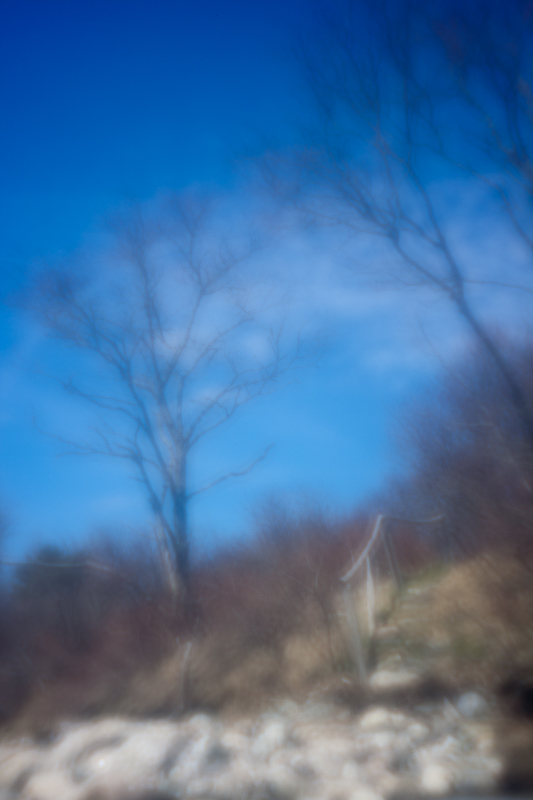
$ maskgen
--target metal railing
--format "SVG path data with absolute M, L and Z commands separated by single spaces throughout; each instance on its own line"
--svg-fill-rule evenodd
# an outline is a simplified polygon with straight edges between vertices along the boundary
M 356 577 L 362 567 L 366 564 L 366 579 L 368 630 L 369 641 L 375 636 L 375 589 L 371 563 L 371 556 L 380 540 L 384 547 L 397 593 L 401 591 L 403 582 L 396 553 L 387 523 L 398 522 L 420 525 L 432 524 L 444 520 L 444 514 L 425 520 L 404 519 L 383 514 L 379 514 L 376 520 L 373 531 L 362 553 L 350 569 L 341 579 L 344 584 L 343 597 L 345 612 L 350 635 L 350 646 L 355 665 L 360 679 L 365 681 L 367 677 L 367 669 L 366 658 L 363 646 L 359 622 L 355 606 L 353 587 Z

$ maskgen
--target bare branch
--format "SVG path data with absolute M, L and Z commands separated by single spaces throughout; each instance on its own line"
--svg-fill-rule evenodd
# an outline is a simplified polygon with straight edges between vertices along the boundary
M 245 469 L 228 473 L 191 494 L 187 483 L 190 452 L 199 439 L 231 419 L 241 406 L 280 387 L 287 372 L 304 364 L 303 350 L 299 338 L 287 348 L 284 328 L 265 331 L 272 354 L 262 361 L 243 349 L 237 335 L 246 327 L 265 332 L 259 316 L 273 308 L 268 292 L 256 309 L 252 307 L 241 268 L 258 246 L 251 238 L 249 246 L 232 246 L 228 233 L 221 234 L 211 219 L 209 203 L 175 197 L 163 202 L 154 214 L 139 205 L 109 224 L 118 246 L 102 265 L 99 256 L 89 261 L 91 279 L 80 278 L 75 266 L 61 270 L 45 269 L 33 306 L 50 335 L 91 356 L 82 384 L 73 378 L 56 378 L 63 391 L 92 405 L 100 415 L 99 423 L 90 427 L 95 439 L 87 442 L 48 433 L 77 454 L 104 455 L 129 461 L 135 468 L 134 479 L 142 485 L 173 558 L 174 568 L 187 592 L 189 535 L 186 508 L 190 498 L 230 478 L 245 475 L 267 455 L 268 450 Z M 211 397 L 199 397 L 200 382 L 211 374 L 220 387 Z M 95 359 L 105 371 L 104 379 L 91 370 Z M 116 388 L 109 389 L 102 381 L 111 381 Z M 121 420 L 115 426 L 107 423 L 111 419 Z
M 271 444 L 266 449 L 262 455 L 242 470 L 235 472 L 231 472 L 215 480 L 201 488 L 188 494 L 186 499 L 189 499 L 212 488 L 217 485 L 231 478 L 241 477 L 251 472 L 255 466 L 265 459 L 270 451 L 275 445 Z

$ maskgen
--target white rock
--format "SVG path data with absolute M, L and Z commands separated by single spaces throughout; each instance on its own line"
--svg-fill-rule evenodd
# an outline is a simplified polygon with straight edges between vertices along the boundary
M 171 770 L 168 777 L 173 782 L 185 782 L 193 780 L 197 778 L 209 748 L 213 743 L 213 739 L 209 734 L 205 734 L 195 741 L 191 742 L 183 752 L 175 765 Z
M 358 789 L 350 795 L 350 800 L 383 800 L 381 795 L 370 788 L 364 787 Z
M 406 732 L 401 732 L 394 737 L 394 741 L 391 749 L 391 753 L 396 757 L 403 756 L 407 755 L 413 748 L 413 742 Z
M 75 762 L 86 754 L 100 750 L 111 750 L 121 745 L 131 733 L 139 728 L 138 724 L 121 718 L 111 717 L 89 722 L 76 724 L 68 723 L 61 726 L 61 734 L 58 740 L 53 745 L 50 751 L 53 755 L 53 759 L 63 763 Z
M 185 790 L 185 795 L 188 797 L 205 797 L 210 795 L 213 791 L 214 780 L 211 778 L 197 778 L 192 780 L 188 780 L 183 786 Z M 169 785 L 175 785 L 173 780 L 171 780 Z
M 342 773 L 342 778 L 350 782 L 356 782 L 360 777 L 361 771 L 359 766 L 353 762 L 348 762 L 343 766 Z
M 416 673 L 406 670 L 392 670 L 380 669 L 373 673 L 369 682 L 371 688 L 380 690 L 387 689 L 396 689 L 407 688 L 415 685 L 420 681 L 420 676 Z
M 268 771 L 267 783 L 271 793 L 275 796 L 292 796 L 297 794 L 300 788 L 300 783 L 294 772 L 281 765 L 277 765 Z
M 488 713 L 489 709 L 488 703 L 486 701 L 482 696 L 475 692 L 467 692 L 460 696 L 457 702 L 457 709 L 462 716 L 471 719 L 482 717 Z
M 259 797 L 259 792 L 292 800 L 298 797 L 318 800 L 382 800 L 398 793 L 408 796 L 425 795 L 441 798 L 453 791 L 492 792 L 502 771 L 490 718 L 478 721 L 479 703 L 461 696 L 452 720 L 444 716 L 445 703 L 435 704 L 425 710 L 424 725 L 420 714 L 411 716 L 383 706 L 370 707 L 355 720 L 349 715 L 341 720 L 338 707 L 312 703 L 284 706 L 286 714 L 270 712 L 259 717 L 219 718 L 202 714 L 178 721 L 138 721 L 110 718 L 62 726 L 60 738 L 46 746 L 36 746 L 30 740 L 0 741 L 0 800 L 4 800 L 18 778 L 25 783 L 20 800 L 84 800 L 101 790 L 106 797 L 127 796 L 128 792 L 161 787 L 178 793 L 184 800 L 211 797 Z M 400 773 L 396 772 L 399 764 L 406 769 Z
M 314 780 L 316 777 L 316 772 L 310 763 L 307 754 L 298 753 L 294 756 L 291 756 L 288 760 L 289 765 L 296 775 L 303 780 Z
M 234 730 L 230 729 L 223 733 L 220 739 L 222 745 L 231 750 L 241 751 L 246 749 L 249 746 L 250 742 L 249 738 L 244 734 Z
M 251 750 L 254 756 L 261 758 L 267 757 L 277 748 L 285 744 L 287 737 L 288 730 L 287 723 L 283 720 L 272 720 L 266 724 L 263 730 L 253 743 Z
M 315 738 L 313 741 L 308 743 L 307 752 L 310 764 L 325 773 L 338 773 L 341 764 L 345 763 L 353 754 L 355 750 L 355 743 L 351 737 L 332 734 L 328 736 L 323 735 Z
M 359 720 L 359 727 L 363 730 L 376 730 L 385 729 L 391 726 L 391 712 L 384 708 L 378 707 L 369 709 Z
M 229 798 L 234 797 L 249 797 L 253 792 L 253 781 L 252 781 L 249 768 L 241 764 L 215 777 L 211 785 L 211 792 L 212 796 Z M 180 796 L 184 793 L 184 787 L 177 786 L 177 795 Z
M 232 753 L 219 742 L 214 741 L 207 751 L 205 757 L 202 767 L 203 772 L 209 774 L 216 774 L 228 769 L 229 766 L 232 759 Z
M 99 776 L 105 773 L 109 775 L 109 779 L 116 777 L 118 781 L 137 781 L 142 782 L 143 779 L 154 779 L 161 764 L 165 758 L 170 743 L 175 732 L 174 727 L 164 723 L 148 723 L 142 726 L 135 726 L 131 735 L 122 743 L 114 747 L 102 747 L 79 763 L 81 770 L 87 769 L 88 775 L 94 774 Z
M 393 729 L 398 730 L 405 728 L 414 721 L 410 718 L 400 713 L 394 712 L 382 707 L 374 707 L 365 712 L 359 721 L 359 726 L 361 730 L 366 731 L 389 730 Z
M 80 787 L 73 784 L 64 772 L 56 771 L 39 772 L 32 776 L 24 788 L 23 797 L 28 800 L 70 800 L 76 800 L 80 797 L 81 791 Z
M 453 779 L 449 770 L 442 765 L 437 763 L 430 763 L 425 766 L 422 772 L 421 779 L 421 788 L 430 794 L 435 795 L 444 795 L 451 791 L 453 784 Z
M 461 772 L 457 780 L 457 786 L 460 791 L 464 791 L 468 793 L 475 792 L 490 792 L 496 785 L 495 776 L 488 770 L 480 766 L 465 769 Z
M 412 742 L 419 744 L 424 741 L 428 738 L 430 732 L 428 727 L 422 723 L 414 722 L 409 725 L 406 732 Z
M 42 757 L 37 758 L 35 751 L 24 749 L 19 753 L 15 749 L 7 754 L 4 758 L 0 758 L 0 787 L 9 788 L 23 776 L 28 775 L 34 772 L 41 766 Z
M 203 713 L 199 713 L 190 718 L 188 724 L 191 726 L 199 729 L 203 732 L 212 727 L 213 723 L 212 718 L 208 715 Z
M 401 793 L 404 797 L 410 793 L 408 788 L 406 793 L 406 783 L 396 774 L 392 774 L 389 772 L 383 772 L 380 776 L 376 785 L 376 787 L 384 798 L 393 796 L 398 797 Z
M 503 764 L 502 760 L 498 757 L 490 757 L 488 758 L 484 758 L 484 768 L 494 777 L 499 777 L 503 770 Z
M 433 756 L 439 758 L 443 757 L 452 758 L 460 755 L 461 751 L 461 745 L 457 738 L 451 735 L 447 735 L 436 743 L 429 749 Z
M 397 738 L 394 732 L 390 731 L 377 731 L 365 735 L 364 741 L 370 748 L 381 751 L 391 748 Z

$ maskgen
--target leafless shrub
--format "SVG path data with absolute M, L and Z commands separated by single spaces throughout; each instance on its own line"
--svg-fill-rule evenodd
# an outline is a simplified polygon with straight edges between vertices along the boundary
M 3 650 L 0 698 L 4 718 L 9 718 L 26 701 L 44 707 L 43 715 L 79 713 L 112 705 L 123 692 L 126 680 L 141 668 L 155 663 L 173 648 L 180 621 L 173 598 L 166 592 L 156 555 L 142 544 L 125 549 L 110 540 L 101 540 L 97 546 L 67 553 L 56 547 L 44 547 L 25 563 L 17 567 L 11 588 L 4 597 L 6 615 L 1 635 Z

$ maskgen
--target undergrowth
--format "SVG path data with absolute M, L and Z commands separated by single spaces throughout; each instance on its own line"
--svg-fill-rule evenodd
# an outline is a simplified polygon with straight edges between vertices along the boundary
M 341 598 L 340 579 L 368 540 L 369 522 L 363 518 L 337 523 L 312 514 L 294 522 L 282 532 L 262 529 L 252 543 L 221 552 L 195 565 L 191 578 L 193 616 L 186 617 L 167 586 L 157 552 L 142 544 L 125 549 L 109 541 L 72 553 L 45 548 L 17 570 L 11 585 L 3 586 L 0 631 L 0 714 L 7 731 L 12 724 L 44 731 L 58 719 L 114 712 L 137 715 L 180 714 L 196 709 L 253 709 L 277 696 L 304 697 L 318 686 L 354 679 L 354 666 Z M 396 539 L 400 566 L 409 586 L 432 590 L 431 598 L 420 604 L 423 615 L 432 621 L 419 625 L 418 637 L 401 637 L 390 645 L 421 661 L 438 652 L 435 669 L 445 671 L 447 680 L 473 664 L 479 675 L 492 669 L 497 674 L 506 659 L 533 663 L 533 645 L 529 650 L 522 631 L 533 605 L 530 576 L 527 565 L 484 554 L 450 567 L 422 541 L 418 549 L 414 532 L 406 531 Z M 376 585 L 376 617 L 380 626 L 393 626 L 408 592 L 396 602 L 387 560 L 379 549 L 373 560 Z M 367 615 L 365 582 L 354 589 L 361 620 Z M 385 655 L 387 647 L 379 643 L 367 649 L 374 660 Z M 442 644 L 432 649 L 432 636 Z

